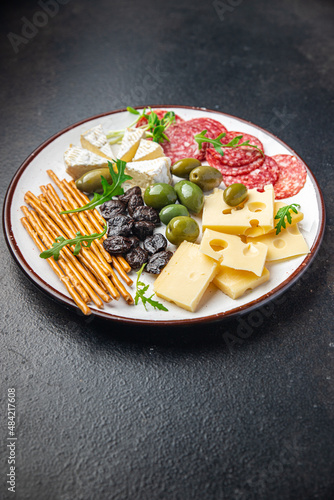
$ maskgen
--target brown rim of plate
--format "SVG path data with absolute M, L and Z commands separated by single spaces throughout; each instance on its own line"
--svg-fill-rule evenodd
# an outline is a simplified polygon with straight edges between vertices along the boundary
M 302 161 L 315 186 L 320 210 L 320 224 L 316 238 L 309 253 L 297 269 L 285 280 L 272 290 L 257 299 L 228 311 L 198 318 L 174 320 L 160 320 L 154 321 L 154 325 L 165 326 L 185 326 L 204 323 L 213 322 L 250 312 L 258 307 L 267 303 L 280 295 L 297 281 L 307 269 L 315 257 L 319 249 L 323 238 L 325 226 L 325 207 L 323 197 L 318 183 L 312 172 L 300 156 L 290 147 L 272 133 L 248 121 L 229 114 L 214 110 L 193 106 L 171 105 L 150 105 L 151 108 L 171 108 L 188 109 L 209 112 L 223 116 L 234 118 L 259 130 L 269 135 L 288 149 L 291 153 Z M 41 278 L 27 263 L 16 241 L 12 230 L 10 212 L 12 200 L 19 179 L 30 163 L 38 154 L 57 138 L 67 132 L 90 121 L 107 116 L 128 111 L 124 108 L 99 114 L 82 120 L 71 125 L 58 132 L 45 141 L 32 152 L 21 165 L 14 176 L 6 192 L 2 216 L 5 239 L 8 247 L 14 259 L 27 277 L 43 292 L 53 299 L 74 310 L 80 312 L 73 300 L 51 286 Z M 152 320 L 134 319 L 107 313 L 102 310 L 93 309 L 91 314 L 105 319 L 118 321 L 123 323 L 148 326 L 152 324 Z M 135 109 L 142 109 L 149 106 L 136 106 Z

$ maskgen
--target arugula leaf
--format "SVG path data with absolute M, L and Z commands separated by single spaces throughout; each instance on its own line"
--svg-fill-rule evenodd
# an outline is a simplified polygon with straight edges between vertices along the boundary
M 127 109 L 127 111 L 131 113 L 136 115 L 140 115 L 139 111 L 129 106 L 125 109 Z
M 164 305 L 157 301 L 152 299 L 154 293 L 148 297 L 144 296 L 150 286 L 143 282 L 139 280 L 146 264 L 145 262 L 137 273 L 136 288 L 136 294 L 134 300 L 135 305 L 138 305 L 139 300 L 141 300 L 146 310 L 147 310 L 146 303 L 149 303 L 155 309 L 163 310 L 164 311 L 169 311 Z
M 292 220 L 290 212 L 290 210 L 297 214 L 298 212 L 297 208 L 301 208 L 299 207 L 301 206 L 295 203 L 294 204 L 288 205 L 283 207 L 278 210 L 275 219 L 280 219 L 275 227 L 276 231 L 276 235 L 280 233 L 282 229 L 283 226 L 284 230 L 286 228 L 286 224 L 285 219 L 286 218 L 288 223 L 291 224 Z
M 91 210 L 102 204 L 107 201 L 111 200 L 115 196 L 123 194 L 124 192 L 123 188 L 121 187 L 122 183 L 128 180 L 132 179 L 132 177 L 124 173 L 126 165 L 126 162 L 118 159 L 116 161 L 117 172 L 116 174 L 113 168 L 113 164 L 108 160 L 108 165 L 109 169 L 112 179 L 112 185 L 109 184 L 105 178 L 101 175 L 101 181 L 103 190 L 103 194 L 95 193 L 94 194 L 93 198 L 90 202 L 83 206 L 75 209 L 60 212 L 60 214 L 66 214 L 88 210 Z
M 224 156 L 223 148 L 229 147 L 234 148 L 245 146 L 255 148 L 264 156 L 264 153 L 258 146 L 250 144 L 248 140 L 244 142 L 240 143 L 238 142 L 242 139 L 243 135 L 235 136 L 230 142 L 226 144 L 221 144 L 221 138 L 225 137 L 227 133 L 221 133 L 217 138 L 213 139 L 208 138 L 204 135 L 207 133 L 207 130 L 204 130 L 198 134 L 193 137 L 198 144 L 199 150 L 202 148 L 202 144 L 205 142 L 211 143 L 216 151 L 222 156 Z
M 53 256 L 56 261 L 59 259 L 61 250 L 64 246 L 68 245 L 70 246 L 75 245 L 73 252 L 74 255 L 78 255 L 82 247 L 85 248 L 89 248 L 95 239 L 101 239 L 107 231 L 107 225 L 105 225 L 103 232 L 99 233 L 94 233 L 90 235 L 83 235 L 79 232 L 76 233 L 76 237 L 71 239 L 66 239 L 62 236 L 57 237 L 52 245 L 52 247 L 44 251 L 40 254 L 40 258 L 47 259 Z

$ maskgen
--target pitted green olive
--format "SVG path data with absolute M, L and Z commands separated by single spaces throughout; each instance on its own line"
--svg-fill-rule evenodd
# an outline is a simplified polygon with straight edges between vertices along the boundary
M 109 184 L 112 184 L 112 178 L 110 174 L 109 168 L 105 167 L 106 168 L 100 168 L 93 170 L 89 171 L 84 174 L 78 179 L 75 182 L 77 188 L 81 191 L 87 193 L 91 193 L 95 192 L 102 193 L 103 191 L 101 180 L 101 176 L 105 177 L 105 178 Z
M 187 180 L 182 180 L 177 183 L 174 187 L 180 202 L 183 205 L 190 211 L 197 214 L 202 210 L 204 202 L 204 198 L 203 193 L 200 187 L 196 184 Z
M 144 201 L 147 205 L 159 210 L 165 206 L 171 204 L 175 203 L 177 200 L 177 195 L 174 189 L 170 184 L 164 183 L 156 183 L 147 187 L 144 193 Z
M 199 160 L 192 158 L 185 158 L 178 161 L 172 165 L 171 169 L 171 173 L 176 176 L 179 177 L 188 179 L 189 177 L 190 172 L 195 168 L 201 165 L 201 163 Z
M 179 216 L 189 216 L 189 213 L 186 207 L 180 204 L 171 204 L 162 208 L 159 214 L 160 219 L 163 224 L 167 225 L 172 218 Z
M 224 190 L 223 194 L 224 202 L 230 206 L 237 206 L 243 202 L 247 197 L 247 188 L 244 184 L 240 183 L 234 183 L 229 186 Z
M 178 216 L 171 219 L 166 228 L 166 237 L 169 241 L 171 243 L 175 245 L 179 245 L 185 240 L 190 242 L 194 242 L 198 237 L 200 232 L 198 224 L 193 218 L 186 216 Z
M 219 186 L 222 181 L 222 175 L 220 171 L 213 167 L 204 165 L 194 168 L 189 175 L 189 180 L 194 183 L 198 185 L 203 191 L 209 191 Z

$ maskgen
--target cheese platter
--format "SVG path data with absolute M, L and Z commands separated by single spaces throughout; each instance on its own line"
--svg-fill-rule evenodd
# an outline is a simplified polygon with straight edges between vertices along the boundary
M 15 260 L 28 277 L 44 292 L 61 303 L 78 311 L 70 283 L 56 275 L 50 268 L 50 259 L 41 259 L 37 243 L 29 238 L 22 221 L 31 215 L 27 207 L 47 207 L 51 198 L 64 211 L 73 212 L 93 198 L 76 190 L 73 179 L 77 179 L 93 168 L 108 169 L 109 162 L 122 157 L 129 178 L 122 184 L 125 191 L 139 185 L 143 193 L 152 185 L 161 183 L 176 187 L 178 183 L 188 184 L 173 174 L 173 164 L 185 157 L 195 158 L 202 165 L 209 165 L 220 170 L 223 179 L 219 186 L 203 194 L 203 204 L 198 212 L 190 212 L 191 219 L 198 225 L 199 233 L 195 240 L 174 244 L 168 239 L 166 250 L 174 255 L 159 276 L 144 271 L 139 273 L 138 267 L 121 269 L 124 262 L 113 255 L 107 260 L 118 267 L 124 281 L 116 291 L 115 297 L 101 304 L 98 300 L 81 310 L 109 320 L 135 324 L 184 325 L 221 320 L 252 310 L 275 298 L 302 276 L 317 253 L 323 236 L 325 221 L 324 205 L 321 192 L 315 177 L 305 163 L 291 148 L 267 131 L 242 119 L 208 109 L 180 106 L 151 106 L 159 118 L 167 111 L 176 117 L 175 122 L 165 132 L 169 138 L 154 142 L 149 134 L 143 134 L 144 121 L 142 115 L 146 108 L 117 110 L 92 117 L 70 126 L 50 138 L 33 152 L 20 167 L 8 188 L 3 211 L 3 226 L 8 246 Z M 285 206 L 297 206 L 303 217 L 294 223 L 302 240 L 297 252 L 284 253 L 270 235 L 274 230 L 274 216 Z M 234 217 L 233 228 L 222 244 L 221 233 L 226 232 L 227 222 L 219 223 L 219 214 L 229 210 L 222 200 L 224 190 L 231 184 L 230 179 L 248 184 L 248 201 L 236 211 L 232 210 Z M 242 221 L 242 215 L 250 205 L 253 190 L 257 193 L 252 203 L 258 207 L 264 196 L 271 198 L 271 213 L 264 234 L 256 233 L 261 224 L 253 224 L 258 215 L 248 218 L 248 231 L 241 221 L 236 231 L 235 217 Z M 224 253 L 224 244 L 245 253 L 266 246 L 266 255 L 251 268 L 240 265 L 240 261 Z M 102 234 L 103 218 L 97 213 L 84 228 L 91 227 L 90 234 Z M 88 275 L 94 271 L 84 259 L 90 249 L 84 248 L 78 266 Z M 153 304 L 138 299 L 139 282 L 146 288 Z M 279 239 L 289 248 L 288 238 L 297 237 L 284 228 Z M 68 223 L 86 224 L 81 211 L 80 220 L 76 221 L 77 214 L 66 215 Z M 163 223 L 154 229 L 157 234 L 165 234 L 166 228 Z M 104 234 L 91 247 L 102 247 L 101 242 L 108 236 Z M 223 265 L 224 279 L 220 277 L 216 267 Z M 134 113 L 139 113 L 139 120 L 133 127 Z M 101 283 L 101 276 L 97 285 L 105 289 L 110 285 Z M 60 194 L 69 193 L 66 201 L 60 199 Z M 180 289 L 180 297 L 174 298 L 175 289 Z M 220 247 L 216 248 L 212 242 L 220 240 Z M 71 205 L 75 197 L 81 205 Z M 218 156 L 220 146 L 226 154 Z M 155 303 L 163 304 L 161 308 L 153 307 Z M 51 191 L 50 178 L 55 184 Z M 106 245 L 98 251 L 105 253 Z M 225 266 L 221 263 L 224 254 Z M 204 285 L 201 275 L 205 274 Z M 81 234 L 88 234 L 83 228 Z M 241 136 L 232 131 L 240 131 Z

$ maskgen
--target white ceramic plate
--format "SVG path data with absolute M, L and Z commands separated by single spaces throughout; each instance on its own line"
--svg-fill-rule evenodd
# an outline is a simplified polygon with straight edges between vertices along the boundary
M 106 319 L 139 324 L 189 324 L 218 320 L 251 310 L 276 297 L 295 282 L 307 268 L 313 259 L 320 245 L 324 231 L 325 215 L 323 199 L 317 182 L 309 168 L 305 165 L 308 172 L 306 184 L 296 196 L 286 199 L 287 203 L 299 203 L 305 219 L 299 225 L 310 249 L 310 254 L 269 266 L 271 280 L 236 300 L 231 299 L 213 286 L 209 287 L 196 312 L 191 313 L 165 301 L 168 312 L 154 310 L 148 306 L 148 311 L 140 304 L 133 306 L 127 305 L 123 299 L 106 304 L 102 311 L 91 305 L 93 313 Z M 61 178 L 68 177 L 64 170 L 63 154 L 70 143 L 80 145 L 80 133 L 100 123 L 106 132 L 112 129 L 119 129 L 128 126 L 135 117 L 125 110 L 120 110 L 93 117 L 68 127 L 46 141 L 29 156 L 18 170 L 8 189 L 5 201 L 3 215 L 3 226 L 8 246 L 17 263 L 30 279 L 44 292 L 68 306 L 77 307 L 46 261 L 39 258 L 39 252 L 21 224 L 20 219 L 23 215 L 20 208 L 24 203 L 24 194 L 29 190 L 38 196 L 40 192 L 39 186 L 51 182 L 45 170 L 51 169 Z M 152 106 L 174 111 L 185 120 L 197 117 L 209 117 L 219 121 L 229 130 L 235 130 L 251 134 L 259 138 L 264 145 L 265 153 L 270 156 L 277 154 L 292 154 L 301 159 L 292 149 L 270 133 L 244 120 L 212 110 L 177 106 Z M 152 285 L 155 278 L 145 272 L 142 277 L 148 283 Z M 132 272 L 134 282 L 136 273 Z M 134 296 L 134 287 L 130 291 Z

